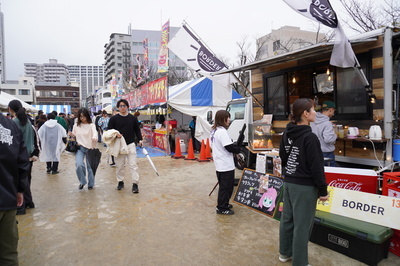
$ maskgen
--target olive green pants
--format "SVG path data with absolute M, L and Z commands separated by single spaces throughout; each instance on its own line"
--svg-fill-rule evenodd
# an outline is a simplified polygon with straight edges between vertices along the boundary
M 17 250 L 18 242 L 18 231 L 16 219 L 16 210 L 12 210 L 10 211 L 0 211 L 0 265 L 5 266 L 18 265 L 18 254 Z
M 290 256 L 293 258 L 292 265 L 297 266 L 304 266 L 308 265 L 308 243 L 314 219 L 318 194 L 317 188 L 313 186 L 300 185 L 289 183 L 284 183 L 283 200 L 284 198 L 283 212 L 280 223 L 280 245 L 279 250 L 282 255 Z

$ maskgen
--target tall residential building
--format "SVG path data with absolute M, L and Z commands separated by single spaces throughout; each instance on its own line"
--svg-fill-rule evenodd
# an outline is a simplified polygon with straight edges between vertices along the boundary
M 71 82 L 78 82 L 80 85 L 80 92 L 81 98 L 83 102 L 83 106 L 87 106 L 85 102 L 88 96 L 95 92 L 95 87 L 104 86 L 104 80 L 105 76 L 104 69 L 104 65 L 98 66 L 89 66 L 69 65 L 68 68 Z
M 131 35 L 127 34 L 113 33 L 110 36 L 109 43 L 105 44 L 104 48 L 105 58 L 105 83 L 109 83 L 112 79 L 114 74 L 117 77 L 122 74 L 125 68 L 129 69 L 131 60 L 131 55 L 130 51 L 131 43 Z
M 5 49 L 4 30 L 4 17 L 2 12 L 0 10 L 0 79 L 1 83 L 5 83 L 6 78 L 5 65 Z
M 257 60 L 259 60 L 267 58 L 284 53 L 302 48 L 307 46 L 321 42 L 326 41 L 326 35 L 322 33 L 318 33 L 309 31 L 300 30 L 300 27 L 289 26 L 285 26 L 275 30 L 273 30 L 268 34 L 258 39 L 257 40 Z
M 48 63 L 41 64 L 31 63 L 24 63 L 25 71 L 25 76 L 30 77 L 34 77 L 36 85 L 53 85 L 70 86 L 70 80 L 68 68 L 65 64 L 58 63 L 56 59 L 50 59 Z

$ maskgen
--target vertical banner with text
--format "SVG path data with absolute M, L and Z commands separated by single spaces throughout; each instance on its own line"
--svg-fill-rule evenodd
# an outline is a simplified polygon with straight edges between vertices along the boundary
M 159 73 L 163 73 L 168 72 L 168 67 L 169 69 L 168 62 L 168 52 L 169 32 L 169 21 L 168 21 L 162 26 L 161 37 L 161 45 L 158 60 L 158 71 Z

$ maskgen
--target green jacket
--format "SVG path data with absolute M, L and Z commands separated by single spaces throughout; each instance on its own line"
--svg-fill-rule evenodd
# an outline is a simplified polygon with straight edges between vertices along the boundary
M 64 129 L 66 129 L 67 131 L 68 127 L 67 124 L 64 118 L 60 117 L 61 116 L 56 116 L 56 118 L 55 118 L 60 125 L 64 127 Z

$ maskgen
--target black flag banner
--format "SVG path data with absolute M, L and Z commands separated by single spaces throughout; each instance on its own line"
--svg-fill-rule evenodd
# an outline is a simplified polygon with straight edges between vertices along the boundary
M 293 9 L 304 16 L 321 23 L 331 28 L 335 28 L 335 43 L 332 52 L 330 62 L 331 65 L 343 68 L 353 67 L 363 83 L 370 97 L 375 97 L 372 92 L 370 85 L 363 72 L 352 48 L 351 44 L 339 22 L 337 16 L 330 3 L 329 0 L 282 0 L 286 3 Z
M 329 0 L 282 0 L 285 2 L 292 8 L 299 13 L 308 18 L 321 23 L 331 28 L 336 29 L 335 45 L 334 46 L 331 57 L 331 65 L 332 65 L 344 68 L 351 67 L 358 67 L 359 65 L 350 43 L 339 23 L 337 16 L 330 3 Z
M 338 26 L 338 22 L 336 14 L 333 10 L 328 0 L 314 0 L 310 5 L 310 13 L 316 20 L 329 27 L 333 28 L 337 28 Z

